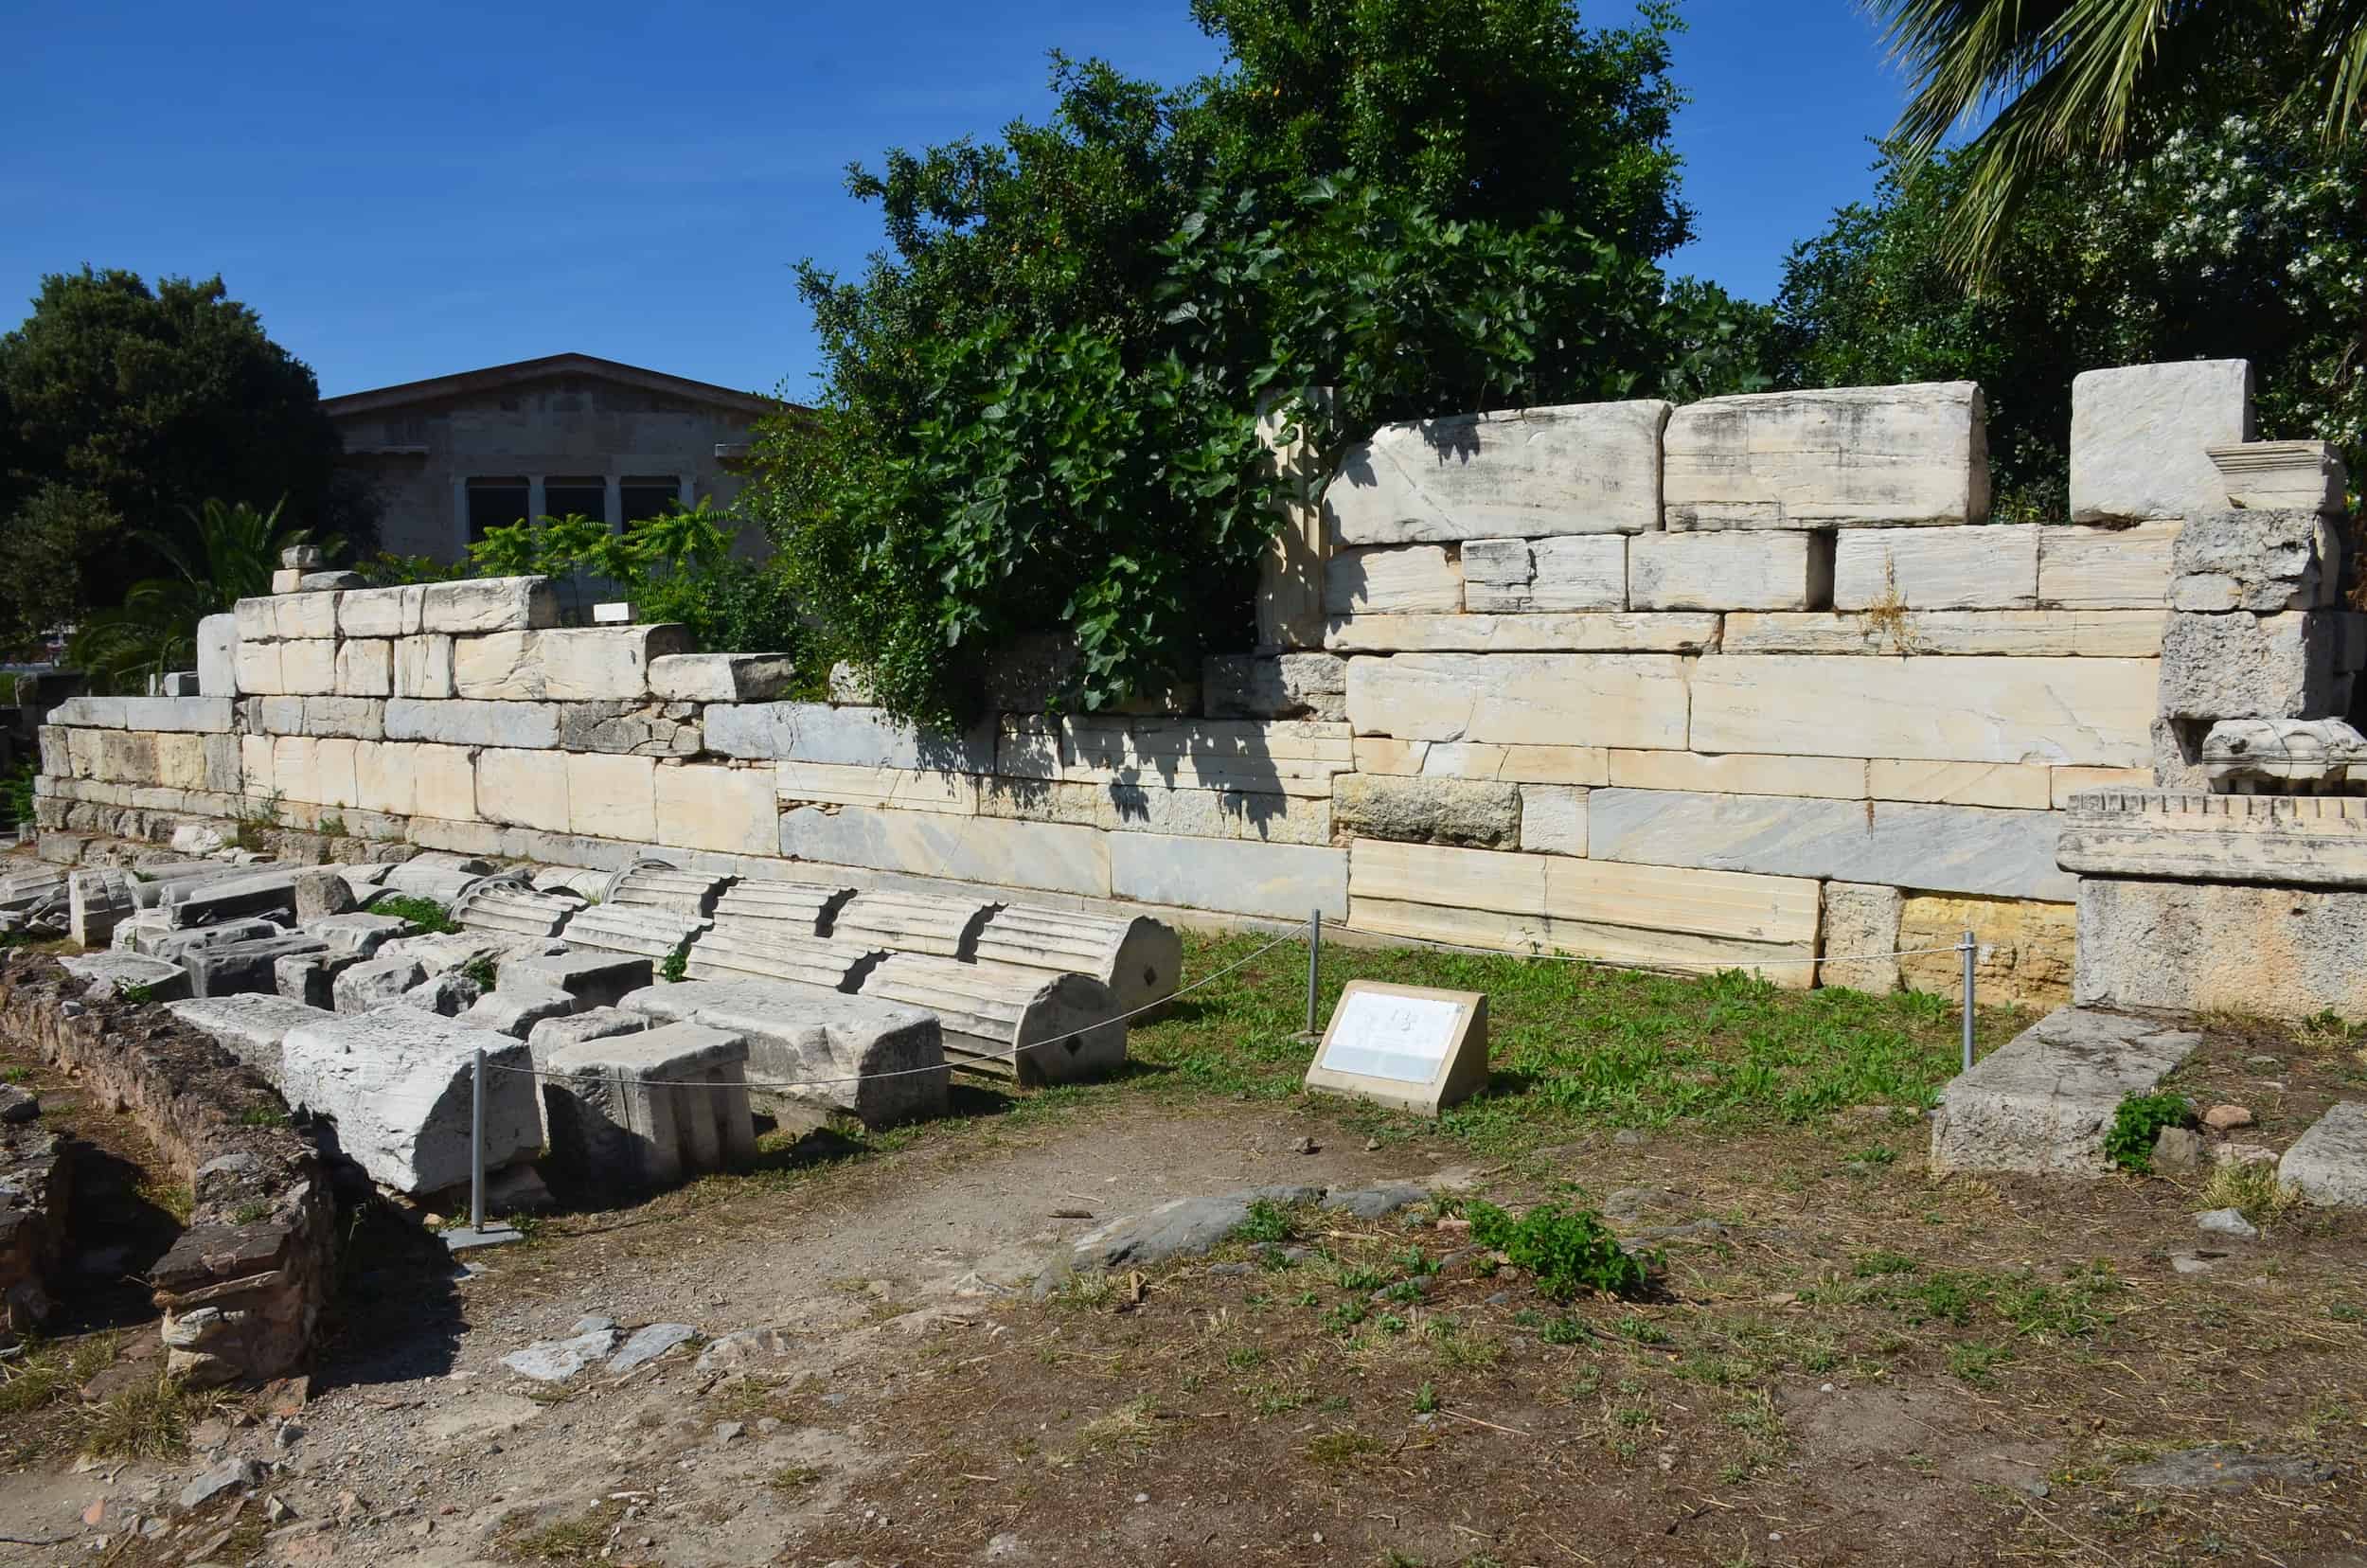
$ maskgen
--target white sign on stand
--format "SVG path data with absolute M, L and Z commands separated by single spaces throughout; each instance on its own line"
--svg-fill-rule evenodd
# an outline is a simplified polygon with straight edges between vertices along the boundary
M 1347 1094 L 1431 1114 L 1475 1093 L 1487 1081 L 1486 999 L 1485 993 L 1441 990 L 1354 979 L 1345 986 L 1305 1081 L 1308 1090 Z

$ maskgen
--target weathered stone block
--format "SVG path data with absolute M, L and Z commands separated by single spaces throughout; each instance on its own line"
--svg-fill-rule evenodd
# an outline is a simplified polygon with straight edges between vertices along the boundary
M 422 701 L 396 698 L 386 703 L 385 738 L 391 740 L 418 740 L 451 745 L 545 749 L 559 743 L 559 709 L 544 704 L 481 701 Z
M 990 722 L 961 737 L 921 731 L 875 708 L 841 707 L 812 702 L 712 705 L 704 710 L 705 748 L 723 757 L 988 773 L 993 769 L 994 727 Z
M 664 1186 L 689 1175 L 746 1165 L 756 1156 L 756 1143 L 744 1073 L 750 1050 L 744 1036 L 696 1025 L 679 1023 L 563 1045 L 547 1055 L 544 1100 L 556 1159 L 584 1178 L 627 1189 Z
M 807 809 L 779 812 L 777 853 L 787 858 L 904 872 L 918 868 L 945 878 L 1105 898 L 1112 896 L 1110 864 L 1114 844 L 1154 836 L 1131 833 L 1105 835 L 1081 827 L 986 817 L 964 818 L 936 813 L 876 811 L 852 806 L 833 811 Z M 1212 839 L 1170 840 L 1208 855 L 1226 846 Z M 775 811 L 769 787 L 764 793 L 764 812 Z M 1270 852 L 1265 846 L 1251 846 L 1256 855 Z M 660 770 L 661 800 L 667 783 Z
M 1899 888 L 1886 885 L 1830 881 L 1824 883 L 1819 983 L 1885 995 L 1899 989 L 1901 979 L 1897 951 L 1904 945 L 1899 939 L 1904 895 Z
M 425 585 L 421 592 L 419 630 L 423 633 L 472 634 L 540 630 L 559 625 L 559 606 L 556 592 L 547 579 L 539 577 L 465 579 Z
M 1180 978 L 1182 959 L 1181 939 L 1172 927 L 1148 917 L 1113 916 L 1058 910 L 1022 904 L 998 906 L 977 931 L 972 954 L 980 962 L 1087 974 L 1109 986 L 1120 1010 L 1131 1014 L 1172 996 Z
M 2043 764 L 1933 761 L 1876 758 L 1868 764 L 1868 793 L 1875 799 L 2042 811 L 2052 808 L 2055 770 Z
M 785 697 L 794 674 L 793 663 L 786 653 L 707 653 L 685 651 L 651 655 L 649 665 L 649 688 L 661 700 L 702 703 L 769 703 Z
M 1336 653 L 1564 651 L 1694 652 L 1717 646 L 1721 619 L 1717 614 L 1578 612 L 1573 613 L 1502 615 L 1409 615 L 1335 618 L 1326 623 L 1325 647 Z
M 2247 441 L 2252 434 L 2251 372 L 2249 361 L 2217 359 L 2085 371 L 2073 379 L 2070 466 L 2070 501 L 2074 524 L 2187 517 L 2224 506 L 2226 490 L 2209 449 Z
M 1494 614 L 1626 610 L 1628 603 L 1626 537 L 1614 536 L 1575 536 L 1540 540 L 1474 540 L 1463 545 L 1464 607 L 1471 612 Z
M 539 649 L 546 697 L 560 701 L 637 701 L 650 696 L 650 666 L 653 659 L 693 653 L 696 644 L 687 627 L 676 623 L 560 630 L 542 633 Z
M 1612 789 L 1594 791 L 1590 800 L 1589 854 L 1593 860 L 1847 881 L 2007 897 L 2071 900 L 2075 881 L 2056 867 L 2056 818 L 2049 812 L 1875 801 L 1870 810 L 1862 803 L 1771 796 L 1712 795 Z
M 392 671 L 392 695 L 399 698 L 434 701 L 452 699 L 455 694 L 454 668 L 454 639 L 448 635 L 424 635 L 405 636 L 395 643 Z
M 2337 674 L 2341 629 L 2323 612 L 2293 612 L 2259 616 L 2238 612 L 2225 615 L 2173 615 L 2165 633 L 2160 672 L 2160 712 L 2173 719 L 2198 721 L 2232 719 L 2307 719 L 2342 713 L 2347 707 L 2352 678 Z
M 2346 1100 L 2330 1107 L 2279 1160 L 2278 1180 L 2312 1203 L 2323 1206 L 2367 1207 L 2367 1104 Z
M 949 812 L 959 815 L 975 814 L 979 807 L 979 779 L 968 774 L 782 761 L 775 768 L 780 799 L 785 803 L 842 804 Z
M 277 644 L 279 692 L 289 695 L 330 695 L 336 688 L 336 642 L 332 639 L 305 639 Z
M 69 935 L 74 942 L 85 948 L 103 948 L 109 945 L 116 926 L 138 910 L 138 900 L 129 874 L 115 868 L 90 868 L 73 871 L 67 879 L 69 908 Z
M 1826 658 L 1788 655 L 1724 656 L 1699 661 L 1691 679 L 1692 747 L 1703 751 L 2136 767 L 2150 759 L 2159 668 L 2152 660 L 2091 658 Z
M 420 745 L 410 749 L 416 811 L 420 816 L 453 822 L 477 822 L 474 756 L 465 748 L 437 745 Z
M 2346 507 L 2347 473 L 2342 458 L 2333 445 L 2314 439 L 2245 443 L 2209 448 L 2209 455 L 2220 473 L 2232 507 L 2259 509 L 2301 508 L 2338 518 Z
M 391 639 L 419 634 L 426 587 L 413 584 L 347 591 L 340 596 L 337 614 L 339 633 L 346 638 Z
M 1302 918 L 1309 910 L 1320 906 L 1328 919 L 1346 914 L 1347 851 L 1326 847 L 1177 837 L 1148 833 L 1111 834 L 1106 845 L 1110 896 L 1146 902 L 1285 918 Z
M 236 616 L 226 613 L 201 618 L 195 642 L 199 695 L 211 698 L 228 699 L 238 697 L 236 645 Z
M 1324 602 L 1327 615 L 1456 611 L 1462 607 L 1463 579 L 1460 566 L 1444 547 L 1425 544 L 1389 547 L 1352 548 L 1342 551 L 1325 564 Z
M 1521 805 L 1519 847 L 1524 851 L 1585 857 L 1589 847 L 1588 789 L 1567 785 L 1523 784 L 1519 786 Z
M 1345 719 L 1345 662 L 1334 653 L 1309 651 L 1263 656 L 1242 655 L 1211 656 L 1203 661 L 1202 691 L 1207 714 L 1212 718 L 1308 718 L 1338 722 Z
M 1702 610 L 1801 611 L 1828 608 L 1833 600 L 1833 540 L 1826 534 L 1782 530 L 1670 533 L 1638 536 L 1629 543 L 1628 600 L 1639 611 Z
M 334 689 L 339 696 L 350 698 L 384 698 L 392 693 L 392 641 L 381 639 L 347 639 L 338 645 L 334 667 Z
M 519 956 L 507 960 L 501 967 L 500 981 L 505 986 L 516 981 L 561 991 L 577 999 L 580 1009 L 615 1007 L 629 995 L 653 984 L 653 965 L 647 955 L 608 952 L 570 952 L 558 954 Z
M 1984 410 L 1980 387 L 1970 382 L 1756 394 L 1705 400 L 1678 409 L 1668 421 L 1664 443 L 1666 525 L 1670 530 L 1817 527 L 1984 522 L 1990 505 Z
M 577 757 L 561 752 L 489 748 L 477 754 L 477 813 L 486 820 L 559 832 L 571 831 L 570 779 Z
M 2243 610 L 2258 614 L 2329 606 L 2337 599 L 2342 567 L 2340 543 L 2331 521 L 2314 509 L 2244 510 L 2201 511 L 2187 520 L 2175 543 L 2170 596 L 2174 608 L 2205 612 Z
M 2084 1005 L 2198 1011 L 2219 1008 L 2274 1017 L 2300 1018 L 2331 1009 L 2349 1019 L 2367 1016 L 2367 892 L 2086 877 L 2079 882 L 2075 998 Z
M 571 753 L 553 753 L 565 758 L 567 808 L 571 832 L 646 843 L 657 837 L 653 759 L 641 757 Z
M 2185 524 L 2175 519 L 2125 526 L 2050 525 L 2040 528 L 2038 593 L 2040 603 L 2067 610 L 2149 610 L 2166 605 L 2176 541 Z
M 282 935 L 244 941 L 216 944 L 188 953 L 183 961 L 189 973 L 191 995 L 203 998 L 244 993 L 277 994 L 277 963 L 288 956 L 326 953 L 326 944 L 300 935 Z
M 1936 1171 L 1983 1170 L 2099 1176 L 2110 1168 L 2104 1151 L 2104 1136 L 2123 1097 L 2149 1092 L 2202 1042 L 2199 1034 L 2164 1027 L 2160 1022 L 2076 1007 L 2053 1013 L 1943 1087 L 1932 1125 L 1930 1167 Z
M 626 998 L 626 1007 L 656 1019 L 701 1024 L 746 1038 L 753 1091 L 849 1109 L 869 1127 L 944 1113 L 950 1075 L 930 1070 L 945 1062 L 938 1018 L 917 1007 L 791 982 L 689 982 L 650 987 Z
M 166 1008 L 173 1017 L 207 1035 L 276 1087 L 281 1082 L 285 1038 L 296 1028 L 323 1021 L 321 1011 L 281 995 L 250 992 L 173 1002 Z
M 1522 793 L 1518 785 L 1431 777 L 1347 775 L 1334 780 L 1333 811 L 1336 829 L 1353 837 L 1458 845 L 1480 847 L 1514 847 L 1522 838 Z
M 2047 1009 L 2071 1002 L 2075 941 L 2075 910 L 2073 904 L 2025 900 L 1920 894 L 1907 897 L 1901 913 L 1898 948 L 1914 951 L 1898 959 L 1902 979 L 1909 989 L 1958 998 L 1962 990 L 1962 956 L 1953 947 L 1969 929 L 1976 942 L 1975 979 L 1977 1000 L 1983 1007 L 2004 1003 Z
M 1669 404 L 1649 400 L 1488 413 L 1385 426 L 1349 453 L 1323 495 L 1326 525 L 1334 544 L 1349 545 L 1607 532 L 1634 533 L 1661 526 L 1661 430 L 1669 419 Z
M 473 1060 L 478 1050 L 485 1053 L 484 1149 L 487 1167 L 497 1168 L 540 1148 L 542 1130 L 525 1043 L 489 1030 L 470 1027 L 422 1009 L 405 1008 L 323 1019 L 290 1030 L 283 1042 L 281 1092 L 290 1102 L 334 1121 L 339 1149 L 376 1180 L 403 1192 L 429 1193 L 468 1181 L 470 1173 Z
M 680 847 L 755 855 L 782 853 L 784 829 L 775 793 L 775 778 L 772 769 L 668 764 L 654 769 L 655 842 Z
M 1988 525 L 1919 528 L 1864 528 L 1842 530 L 1835 543 L 1832 606 L 1839 611 L 1861 611 L 1879 606 L 1923 610 L 1964 609 L 1994 610 L 2035 607 L 2038 593 L 2039 529 L 2035 526 Z
M 1606 776 L 1592 781 L 1628 789 L 1859 799 L 1868 798 L 1867 765 L 1860 759 L 1789 756 L 1737 755 L 1709 756 L 1679 751 L 1612 749 L 1606 754 Z
M 1909 611 L 1895 615 L 1853 613 L 1735 614 L 1725 617 L 1721 649 L 1725 653 L 1891 654 L 2151 658 L 2159 653 L 2166 616 L 2162 611 Z
M 1686 745 L 1687 700 L 1684 660 L 1672 656 L 1601 654 L 1403 654 L 1384 659 L 1358 658 L 1348 664 L 1348 708 L 1351 725 L 1359 734 L 1379 734 L 1408 739 L 1536 743 L 1557 741 L 1680 750 Z M 1717 749 L 1773 750 L 1770 746 Z
M 153 1000 L 169 1000 L 189 995 L 189 974 L 180 963 L 133 953 L 111 950 L 84 954 L 61 954 L 57 961 L 67 973 L 85 983 L 89 994 L 109 998 L 134 989 Z

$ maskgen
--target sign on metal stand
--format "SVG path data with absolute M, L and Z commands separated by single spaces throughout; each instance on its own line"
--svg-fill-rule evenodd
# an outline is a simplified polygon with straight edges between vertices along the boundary
M 470 1224 L 446 1231 L 442 1237 L 449 1250 L 454 1253 L 523 1239 L 523 1233 L 509 1225 L 498 1224 L 489 1227 L 485 1216 L 485 1167 L 486 1054 L 480 1046 L 473 1053 L 472 1080 Z

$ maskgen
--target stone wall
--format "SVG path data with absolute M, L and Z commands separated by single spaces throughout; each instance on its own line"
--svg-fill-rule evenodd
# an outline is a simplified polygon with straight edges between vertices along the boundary
M 1258 607 L 1273 645 L 1210 664 L 1189 711 L 1077 718 L 1008 711 L 960 735 L 920 734 L 864 705 L 776 702 L 788 671 L 767 656 L 690 652 L 676 627 L 560 629 L 548 587 L 533 579 L 275 596 L 207 623 L 194 698 L 76 700 L 43 730 L 43 826 L 152 837 L 185 817 L 256 817 L 459 851 L 610 866 L 648 848 L 718 870 L 776 875 L 784 859 L 863 876 L 945 879 L 1228 917 L 1329 920 L 1369 933 L 1686 968 L 1756 966 L 1781 984 L 1812 984 L 1817 961 L 1852 983 L 1955 985 L 1952 959 L 1848 971 L 1837 961 L 1969 923 L 1992 935 L 1991 977 L 2034 1003 L 2063 993 L 2076 879 L 2056 864 L 2061 813 L 2077 792 L 2145 787 L 2180 753 L 2162 662 L 2174 578 L 2211 619 L 2172 673 L 2309 686 L 2285 705 L 2346 702 L 2360 618 L 2330 605 L 2331 577 L 2310 565 L 2307 610 L 2265 608 L 2303 567 L 2179 549 L 2190 519 L 2227 510 L 2229 490 L 2162 496 L 2167 478 L 2120 452 L 2164 439 L 2162 408 L 2203 421 L 2198 440 L 2249 428 L 2248 379 L 2211 365 L 2145 367 L 2134 392 L 2081 386 L 2081 524 L 1992 524 L 1980 391 L 1967 383 L 1539 409 L 1386 428 L 1349 453 L 1328 485 L 1306 484 Z M 2290 657 L 2256 675 L 2253 641 Z

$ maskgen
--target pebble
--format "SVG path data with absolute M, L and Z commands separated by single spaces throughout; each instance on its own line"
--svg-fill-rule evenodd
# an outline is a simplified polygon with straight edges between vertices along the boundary
M 2196 1217 L 2197 1227 L 2201 1231 L 2244 1239 L 2256 1239 L 2260 1234 L 2257 1228 L 2248 1221 L 2238 1209 L 2228 1207 L 2200 1212 Z
M 2248 1108 L 2233 1104 L 2220 1104 L 2214 1106 L 2203 1114 L 2202 1121 L 2212 1131 L 2223 1132 L 2252 1125 L 2254 1117 Z
M 1151 1500 L 1147 1492 L 1139 1492 L 1134 1495 L 1134 1503 L 1138 1505 L 1147 1504 Z

